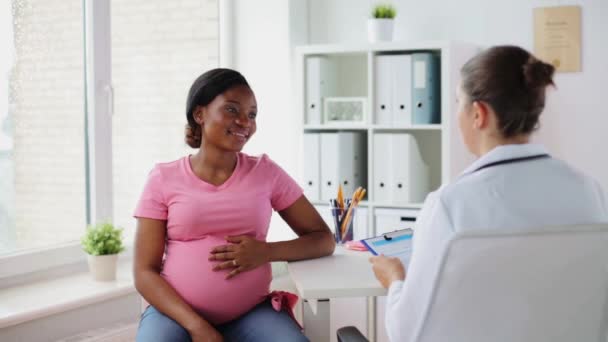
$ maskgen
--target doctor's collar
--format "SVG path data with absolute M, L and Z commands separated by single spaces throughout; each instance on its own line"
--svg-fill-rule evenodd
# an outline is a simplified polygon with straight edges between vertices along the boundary
M 544 155 L 548 153 L 545 147 L 539 144 L 518 144 L 500 145 L 478 158 L 462 172 L 461 176 L 472 173 L 488 164 L 499 162 L 503 160 L 518 158 L 523 158 L 538 155 Z

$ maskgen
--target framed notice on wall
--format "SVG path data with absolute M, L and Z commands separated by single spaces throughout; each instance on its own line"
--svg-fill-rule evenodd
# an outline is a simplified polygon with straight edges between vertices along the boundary
M 546 62 L 553 64 L 558 72 L 576 72 L 581 71 L 581 6 L 560 6 L 555 7 L 538 8 L 534 9 L 534 47 L 536 56 Z

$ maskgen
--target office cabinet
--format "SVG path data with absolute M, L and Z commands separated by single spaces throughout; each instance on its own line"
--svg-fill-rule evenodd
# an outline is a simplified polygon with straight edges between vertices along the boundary
M 397 230 L 406 229 L 413 229 L 419 210 L 420 209 L 397 209 L 377 208 L 374 210 L 375 228 L 375 232 L 374 236 L 376 236 Z
M 455 96 L 461 66 L 479 50 L 476 46 L 445 41 L 431 42 L 388 42 L 381 44 L 337 44 L 300 46 L 296 48 L 295 109 L 302 125 L 297 127 L 304 135 L 301 162 L 300 183 L 306 195 L 319 210 L 329 227 L 334 230 L 333 219 L 329 210 L 328 199 L 336 197 L 338 185 L 342 184 L 347 199 L 359 184 L 367 189 L 366 199 L 357 210 L 354 222 L 354 238 L 358 239 L 394 230 L 413 227 L 415 218 L 429 192 L 457 177 L 473 159 L 460 139 L 460 133 L 453 117 L 457 109 Z M 383 298 L 379 298 L 376 312 L 368 312 L 363 299 L 335 300 L 331 305 L 331 339 L 335 339 L 335 329 L 342 325 L 356 325 L 365 335 L 368 331 L 363 321 L 376 315 L 376 341 L 386 341 L 383 314 Z M 323 122 L 324 98 L 342 100 L 358 98 L 366 107 L 363 122 Z

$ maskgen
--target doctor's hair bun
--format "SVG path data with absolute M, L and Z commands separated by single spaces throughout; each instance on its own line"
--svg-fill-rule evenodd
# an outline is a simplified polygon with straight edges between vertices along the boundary
M 537 59 L 526 50 L 516 46 L 496 46 L 487 49 L 470 59 L 461 69 L 462 80 L 461 85 L 462 90 L 467 96 L 470 103 L 478 101 L 484 102 L 490 106 L 496 114 L 499 133 L 506 138 L 529 134 L 538 128 L 539 117 L 545 107 L 545 99 L 546 87 L 553 84 L 554 67 Z
M 553 80 L 553 75 L 555 71 L 555 67 L 553 65 L 549 64 L 537 59 L 533 55 L 528 60 L 523 66 L 523 72 L 525 81 L 528 87 L 532 89 L 543 88 L 550 85 L 554 85 Z

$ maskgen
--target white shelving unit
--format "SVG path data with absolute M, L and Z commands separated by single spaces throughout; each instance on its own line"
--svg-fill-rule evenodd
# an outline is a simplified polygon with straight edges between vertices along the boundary
M 422 207 L 422 202 L 399 204 L 379 200 L 374 192 L 374 136 L 386 133 L 408 133 L 415 137 L 423 159 L 428 166 L 429 192 L 455 178 L 472 160 L 461 141 L 456 120 L 456 102 L 455 95 L 459 80 L 461 66 L 478 51 L 477 47 L 467 44 L 444 41 L 410 43 L 406 42 L 392 42 L 373 44 L 342 44 L 301 46 L 296 48 L 296 92 L 297 106 L 302 125 L 302 137 L 305 133 L 348 132 L 359 132 L 367 138 L 366 181 L 367 196 L 361 206 L 366 215 L 356 215 L 355 224 L 362 219 L 367 226 L 359 229 L 367 232 L 366 236 L 373 236 L 379 231 L 385 231 L 387 227 L 376 227 L 376 213 L 393 210 L 395 214 L 413 212 Z M 392 55 L 409 55 L 420 52 L 431 52 L 439 57 L 440 83 L 440 124 L 377 124 L 376 118 L 379 114 L 374 112 L 376 101 L 376 60 L 379 56 Z M 308 113 L 307 92 L 311 92 L 307 82 L 307 57 L 325 57 L 332 65 L 331 71 L 326 67 L 319 68 L 323 71 L 332 73 L 332 84 L 325 89 L 321 97 L 357 97 L 366 99 L 366 112 L 365 121 L 339 124 L 333 123 L 323 124 L 323 114 L 320 121 L 310 122 L 307 117 Z M 371 315 L 367 315 L 369 321 L 367 325 L 357 324 L 372 340 L 384 341 L 386 337 L 382 328 L 378 330 Z M 332 227 L 332 223 L 327 201 L 312 198 L 312 202 Z M 376 311 L 375 306 L 370 303 L 368 313 Z M 379 300 L 377 309 L 382 310 L 383 304 Z M 322 103 L 318 103 L 319 112 L 324 107 Z M 339 302 L 346 309 L 349 304 Z M 392 222 L 383 218 L 380 222 Z M 301 168 L 307 166 L 302 160 Z M 333 331 L 332 341 L 336 340 Z M 378 312 L 377 316 L 382 317 L 382 313 Z
M 296 48 L 297 104 L 302 122 L 302 133 L 323 132 L 335 132 L 346 131 L 363 133 L 367 138 L 367 188 L 366 207 L 373 213 L 374 208 L 393 208 L 397 209 L 420 208 L 423 203 L 396 204 L 377 201 L 373 190 L 374 178 L 373 166 L 374 154 L 374 135 L 381 133 L 409 133 L 416 137 L 423 157 L 429 166 L 430 189 L 433 190 L 457 176 L 472 159 L 465 150 L 461 142 L 455 117 L 456 113 L 456 102 L 455 95 L 459 80 L 460 67 L 477 52 L 477 47 L 467 44 L 444 41 L 410 43 L 402 42 L 392 42 L 373 44 L 341 44 L 300 46 Z M 375 123 L 374 105 L 375 101 L 375 77 L 374 60 L 380 56 L 391 54 L 409 54 L 417 52 L 431 52 L 440 56 L 440 96 L 441 120 L 439 124 L 409 125 L 379 125 Z M 306 58 L 319 56 L 325 57 L 333 62 L 336 81 L 327 97 L 336 96 L 353 96 L 367 98 L 366 110 L 367 114 L 365 123 L 328 124 L 307 122 L 306 95 L 307 97 Z M 373 215 L 368 216 L 368 234 L 375 234 Z M 326 201 L 311 199 L 314 205 L 327 205 Z

